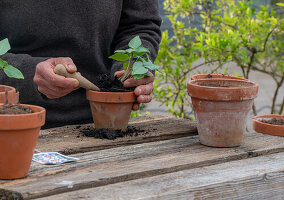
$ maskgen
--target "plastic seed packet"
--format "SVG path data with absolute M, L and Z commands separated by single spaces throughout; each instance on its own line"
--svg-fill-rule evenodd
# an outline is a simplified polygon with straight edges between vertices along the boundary
M 48 165 L 58 165 L 63 163 L 75 161 L 80 160 L 77 158 L 71 157 L 63 155 L 57 152 L 44 152 L 42 153 L 38 153 L 33 155 L 33 159 L 32 160 L 41 164 Z

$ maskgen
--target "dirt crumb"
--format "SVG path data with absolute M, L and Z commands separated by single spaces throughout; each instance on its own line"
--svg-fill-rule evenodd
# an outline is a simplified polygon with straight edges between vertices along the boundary
M 82 132 L 84 136 L 88 137 L 92 137 L 102 139 L 106 139 L 113 140 L 117 138 L 128 136 L 138 136 L 139 133 L 141 133 L 145 132 L 145 130 L 131 126 L 128 126 L 126 131 L 117 130 L 101 129 L 96 129 L 92 127 L 89 127 L 81 130 L 81 134 Z

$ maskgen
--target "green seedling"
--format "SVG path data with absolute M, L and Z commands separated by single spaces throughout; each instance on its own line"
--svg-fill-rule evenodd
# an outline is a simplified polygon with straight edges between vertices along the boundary
M 142 46 L 142 44 L 141 40 L 139 36 L 135 36 L 128 44 L 129 48 L 125 50 L 117 50 L 113 53 L 116 53 L 108 58 L 110 58 L 115 60 L 124 62 L 122 67 L 126 70 L 125 71 L 124 75 L 119 78 L 120 81 L 123 82 L 130 76 L 131 76 L 135 79 L 140 79 L 151 75 L 147 72 L 150 70 L 159 70 L 158 66 L 154 65 L 150 59 L 148 54 L 150 53 L 149 49 Z
M 4 72 L 9 78 L 24 79 L 24 77 L 22 73 L 16 68 L 8 64 L 7 62 L 0 58 L 0 70 L 3 70 Z M 6 53 L 11 49 L 8 39 L 7 38 L 5 39 L 0 41 L 0 56 L 5 54 Z

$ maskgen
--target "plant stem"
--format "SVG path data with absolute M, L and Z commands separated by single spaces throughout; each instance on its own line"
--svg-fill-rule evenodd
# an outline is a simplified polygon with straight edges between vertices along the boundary
M 277 86 L 275 91 L 274 94 L 272 102 L 271 113 L 272 115 L 274 113 L 275 109 L 275 105 L 278 93 L 278 92 L 280 88 L 283 83 L 284 79 L 284 78 L 283 76 L 280 82 L 277 82 Z
M 279 114 L 281 115 L 282 114 L 283 116 L 284 113 L 282 113 L 284 108 L 284 96 L 280 107 Z
M 133 64 L 133 54 L 131 54 L 129 60 L 128 66 L 124 74 L 118 79 L 122 82 L 124 82 L 128 77 L 131 73 L 132 68 Z

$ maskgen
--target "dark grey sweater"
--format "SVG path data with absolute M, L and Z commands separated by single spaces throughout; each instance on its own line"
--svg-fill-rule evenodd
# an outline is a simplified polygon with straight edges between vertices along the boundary
M 158 0 L 46 0 L 42 1 L 34 0 L 1 0 L 0 7 L 0 39 L 8 38 L 11 44 L 12 49 L 6 54 L 2 58 L 22 71 L 25 77 L 25 80 L 8 79 L 2 71 L 0 74 L 0 84 L 4 84 L 13 86 L 20 91 L 20 102 L 23 103 L 44 106 L 47 110 L 47 114 L 46 127 L 58 126 L 68 124 L 83 123 L 92 122 L 91 113 L 88 102 L 85 96 L 85 89 L 80 89 L 75 91 L 62 98 L 52 100 L 45 98 L 37 91 L 37 87 L 33 81 L 36 65 L 40 62 L 52 57 L 71 57 L 76 65 L 81 74 L 91 81 L 99 74 L 109 72 L 113 73 L 122 68 L 121 63 L 115 62 L 108 58 L 117 49 L 125 49 L 130 39 L 136 35 L 140 35 L 143 44 L 152 52 L 151 57 L 153 61 L 157 54 L 161 35 L 160 30 L 161 21 L 158 11 Z

